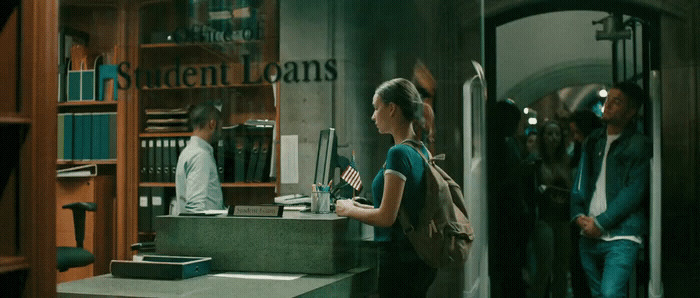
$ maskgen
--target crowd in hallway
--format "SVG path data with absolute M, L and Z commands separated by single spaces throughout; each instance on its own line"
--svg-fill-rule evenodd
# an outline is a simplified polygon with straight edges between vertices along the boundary
M 587 108 L 546 117 L 536 124 L 523 121 L 521 111 L 513 101 L 508 100 L 496 102 L 491 115 L 498 125 L 491 124 L 491 169 L 489 175 L 490 199 L 489 203 L 490 229 L 489 261 L 492 288 L 491 292 L 494 297 L 606 297 L 626 294 L 627 284 L 645 233 L 646 218 L 644 201 L 648 184 L 648 165 L 650 142 L 639 132 L 637 124 L 638 112 L 645 99 L 638 86 L 631 83 L 621 83 L 612 87 L 599 115 Z

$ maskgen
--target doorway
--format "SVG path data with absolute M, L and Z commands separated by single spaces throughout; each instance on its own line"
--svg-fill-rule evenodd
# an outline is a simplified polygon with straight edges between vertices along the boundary
M 632 6 L 624 7 L 604 7 L 597 2 L 584 5 L 532 5 L 507 10 L 497 15 L 487 16 L 485 30 L 486 74 L 489 90 L 487 105 L 489 112 L 489 158 L 488 167 L 491 174 L 501 161 L 493 158 L 495 149 L 494 129 L 501 127 L 502 123 L 493 112 L 498 102 L 509 102 L 517 107 L 522 116 L 514 138 L 518 146 L 519 154 L 523 159 L 527 156 L 526 145 L 527 134 L 541 127 L 544 122 L 558 121 L 565 124 L 574 111 L 585 110 L 600 114 L 606 91 L 613 83 L 626 80 L 634 82 L 641 86 L 646 92 L 650 92 L 650 70 L 659 69 L 658 40 L 658 13 Z M 645 245 L 644 253 L 640 255 L 634 281 L 629 293 L 636 296 L 645 296 L 649 274 L 649 246 Z M 526 287 L 532 287 L 535 279 L 532 273 L 537 262 L 533 252 L 532 243 L 528 240 L 527 260 L 523 266 L 523 277 Z M 653 123 L 652 112 L 642 112 L 643 118 L 639 130 L 650 136 Z M 491 292 L 495 298 L 499 296 L 497 273 L 490 259 Z M 489 179 L 489 205 L 496 203 L 494 179 Z M 564 276 L 569 296 L 573 288 L 571 273 Z M 489 227 L 494 226 L 494 209 L 489 207 Z M 568 125 L 562 126 L 563 138 L 567 139 Z M 498 258 L 497 253 L 490 251 L 490 258 Z M 569 262 L 570 254 L 560 258 Z M 550 279 L 546 285 L 551 289 L 552 284 Z M 490 242 L 490 248 L 500 243 Z M 539 210 L 529 210 L 535 214 Z

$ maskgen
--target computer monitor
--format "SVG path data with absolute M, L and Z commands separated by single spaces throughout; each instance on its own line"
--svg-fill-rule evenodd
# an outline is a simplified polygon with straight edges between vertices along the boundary
M 336 165 L 337 145 L 337 141 L 334 127 L 333 128 L 325 129 L 320 132 L 318 147 L 314 180 L 314 184 L 320 183 L 325 185 L 332 179 Z

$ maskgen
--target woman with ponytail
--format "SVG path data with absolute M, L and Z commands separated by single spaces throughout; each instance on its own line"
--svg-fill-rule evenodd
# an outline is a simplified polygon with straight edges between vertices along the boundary
M 372 102 L 374 111 L 371 117 L 380 133 L 392 135 L 395 145 L 388 150 L 385 165 L 378 173 L 372 182 L 372 190 L 374 206 L 364 205 L 348 200 L 337 200 L 336 205 L 336 213 L 340 216 L 350 217 L 375 227 L 375 241 L 380 242 L 379 275 L 378 287 L 380 297 L 424 297 L 436 274 L 436 270 L 425 264 L 418 256 L 414 248 L 404 234 L 397 219 L 399 207 L 404 208 L 412 222 L 416 225 L 419 210 L 423 207 L 424 201 L 425 186 L 423 182 L 424 164 L 421 155 L 410 145 L 403 142 L 407 140 L 419 141 L 414 129 L 418 125 L 424 125 L 424 104 L 414 84 L 405 79 L 398 78 L 382 83 L 375 91 Z M 428 150 L 422 142 L 420 150 L 423 155 L 429 156 Z

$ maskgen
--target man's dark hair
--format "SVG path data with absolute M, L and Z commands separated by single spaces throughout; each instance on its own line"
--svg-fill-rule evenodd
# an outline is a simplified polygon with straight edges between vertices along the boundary
M 641 87 L 634 83 L 626 81 L 620 82 L 613 85 L 610 89 L 617 89 L 626 95 L 630 102 L 634 108 L 639 109 L 647 100 L 647 95 Z
M 491 114 L 493 118 L 494 123 L 492 126 L 493 131 L 500 137 L 511 136 L 517 131 L 520 120 L 522 116 L 520 109 L 515 104 L 512 100 L 503 100 L 495 103 Z
M 575 110 L 570 116 L 568 121 L 573 122 L 577 125 L 576 126 L 581 132 L 584 137 L 586 137 L 594 130 L 603 126 L 600 119 L 593 111 L 589 110 Z
M 193 129 L 203 128 L 210 120 L 215 120 L 220 123 L 221 119 L 221 112 L 217 108 L 213 102 L 205 102 L 199 104 L 193 108 L 190 112 L 190 123 Z

